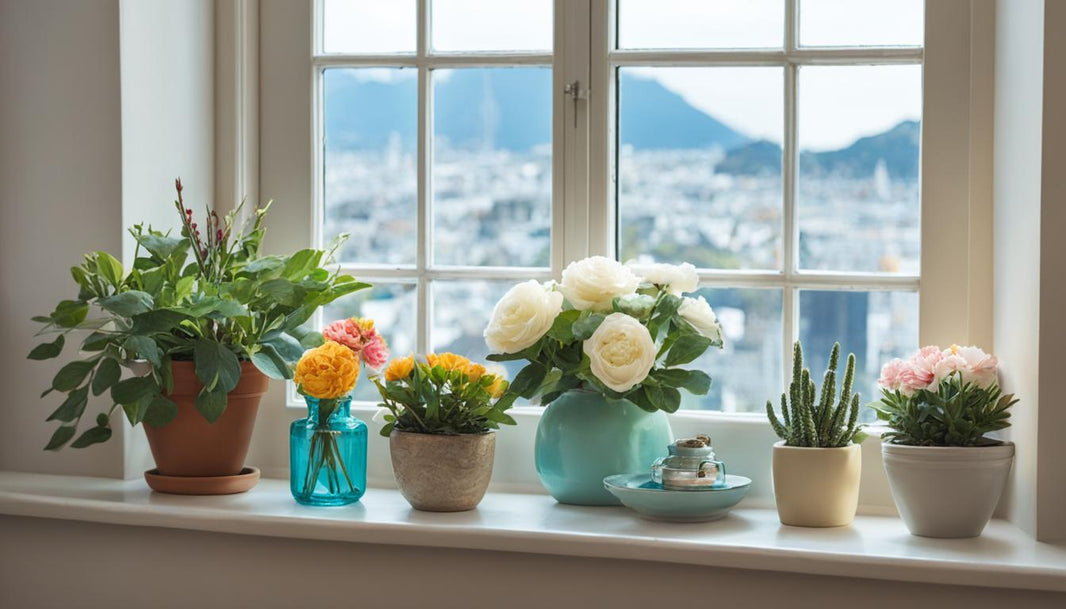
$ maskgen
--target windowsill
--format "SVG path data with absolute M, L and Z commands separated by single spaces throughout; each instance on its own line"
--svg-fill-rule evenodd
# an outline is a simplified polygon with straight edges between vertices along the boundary
M 737 509 L 723 521 L 701 524 L 672 524 L 643 521 L 625 509 L 562 506 L 546 495 L 489 493 L 476 511 L 460 513 L 426 513 L 412 510 L 397 491 L 372 488 L 359 504 L 338 508 L 315 508 L 298 505 L 291 499 L 285 480 L 265 479 L 248 494 L 216 497 L 173 496 L 150 492 L 143 481 L 0 472 L 0 514 L 313 540 L 553 554 L 597 558 L 611 558 L 915 582 L 1066 591 L 1066 547 L 1036 542 L 1008 522 L 992 521 L 981 538 L 962 540 L 936 540 L 911 536 L 896 517 L 860 516 L 850 528 L 810 529 L 781 526 L 773 509 Z

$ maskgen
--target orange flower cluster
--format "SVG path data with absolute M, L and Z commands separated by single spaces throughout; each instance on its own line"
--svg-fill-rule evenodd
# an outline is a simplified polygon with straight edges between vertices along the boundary
M 342 397 L 353 390 L 360 374 L 360 363 L 358 357 L 351 349 L 332 341 L 327 341 L 323 345 L 305 352 L 297 364 L 295 372 L 295 381 L 305 394 L 319 399 L 330 399 Z
M 437 354 L 429 354 L 425 357 L 429 368 L 441 367 L 449 371 L 459 370 L 465 374 L 469 382 L 476 382 L 488 373 L 484 365 L 474 362 L 463 356 L 449 352 Z M 389 363 L 384 372 L 385 381 L 396 381 L 408 378 L 411 374 L 416 364 L 413 354 L 402 358 L 396 359 Z M 507 381 L 499 374 L 489 374 L 493 382 L 488 389 L 493 398 L 498 398 L 503 395 L 507 387 Z

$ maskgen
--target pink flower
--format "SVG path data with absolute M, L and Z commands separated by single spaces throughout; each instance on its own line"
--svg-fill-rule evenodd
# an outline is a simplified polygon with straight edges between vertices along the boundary
M 902 373 L 907 367 L 908 363 L 901 359 L 896 358 L 883 365 L 881 372 L 881 376 L 878 382 L 881 387 L 890 391 L 894 391 L 900 388 L 900 377 Z
M 348 347 L 359 356 L 363 363 L 376 371 L 381 369 L 391 356 L 385 339 L 376 331 L 373 320 L 362 318 L 350 318 L 333 322 L 323 330 L 324 338 Z
M 357 318 L 350 318 L 336 321 L 328 325 L 323 331 L 324 338 L 340 344 L 358 353 L 363 349 L 364 343 L 362 330 L 357 322 Z
M 363 362 L 373 370 L 378 371 L 386 364 L 390 356 L 390 352 L 384 339 L 375 331 L 370 342 L 365 345 L 360 354 Z
M 976 384 L 979 388 L 986 388 L 997 382 L 998 366 L 998 359 L 975 346 L 963 347 L 952 346 L 952 349 L 956 352 L 958 357 L 964 360 L 966 364 L 963 370 L 963 381 Z

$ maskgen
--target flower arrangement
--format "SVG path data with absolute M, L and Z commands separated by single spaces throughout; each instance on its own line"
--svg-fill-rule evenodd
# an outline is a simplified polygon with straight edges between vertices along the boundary
M 857 423 L 861 394 L 852 392 L 856 362 L 854 354 L 849 353 L 837 404 L 833 405 L 837 384 L 837 370 L 840 352 L 839 342 L 834 344 L 818 397 L 809 369 L 803 367 L 802 344 L 797 340 L 794 345 L 793 374 L 788 392 L 780 394 L 781 420 L 775 414 L 771 401 L 767 401 L 766 410 L 771 425 L 777 435 L 784 441 L 786 446 L 803 447 L 836 448 L 859 443 L 867 436 Z
M 513 286 L 496 305 L 483 335 L 493 353 L 488 359 L 494 361 L 526 360 L 530 363 L 516 375 L 503 401 L 540 396 L 541 404 L 548 404 L 570 389 L 589 387 L 611 398 L 625 398 L 647 411 L 675 412 L 681 404 L 680 387 L 700 396 L 709 390 L 711 379 L 705 372 L 678 367 L 696 359 L 712 346 L 723 346 L 721 327 L 712 309 L 704 299 L 682 296 L 698 288 L 698 278 L 693 265 L 624 265 L 612 259 L 598 256 L 571 263 L 562 273 L 561 283 L 529 281 Z
M 883 366 L 879 382 L 882 392 L 882 400 L 872 405 L 879 419 L 886 421 L 891 430 L 882 435 L 887 441 L 896 444 L 923 446 L 980 446 L 1000 444 L 984 434 L 1009 427 L 1009 408 L 1017 401 L 1012 394 L 1002 394 L 997 382 L 998 360 L 977 347 L 952 346 L 943 350 L 936 346 L 926 346 L 907 359 L 894 359 Z
M 78 350 L 84 355 L 60 368 L 46 394 L 55 391 L 67 394 L 63 404 L 47 418 L 61 422 L 45 449 L 59 449 L 74 438 L 91 394 L 97 396 L 108 393 L 113 406 L 95 416 L 95 424 L 70 444 L 76 449 L 107 440 L 111 435 L 110 417 L 119 405 L 133 426 L 143 422 L 153 427 L 163 427 L 176 416 L 178 407 L 168 396 L 173 388 L 172 362 L 194 361 L 196 375 L 203 385 L 194 405 L 206 420 L 214 423 L 227 408 L 227 395 L 239 382 L 242 361 L 250 361 L 263 373 L 272 378 L 291 378 L 291 366 L 307 348 L 322 343 L 322 336 L 301 327 L 318 308 L 342 296 L 370 286 L 329 268 L 335 246 L 328 250 L 304 249 L 287 256 L 260 256 L 260 246 L 265 230 L 263 224 L 269 205 L 255 209 L 248 221 L 241 221 L 243 204 L 223 217 L 208 209 L 202 227 L 194 219 L 193 210 L 185 205 L 181 180 L 177 180 L 175 207 L 182 227 L 177 237 L 137 223 L 130 231 L 137 244 L 131 269 L 127 270 L 110 253 L 99 251 L 87 254 L 83 263 L 70 270 L 79 290 L 76 298 L 61 301 L 49 315 L 33 318 L 44 325 L 40 334 L 59 334 L 54 340 L 34 347 L 28 358 L 42 360 L 58 357 L 72 331 L 88 331 Z M 122 366 L 141 360 L 151 367 L 148 375 L 122 378 Z
M 372 319 L 351 318 L 333 322 L 322 333 L 325 343 L 305 352 L 295 367 L 294 381 L 300 394 L 314 399 L 317 410 L 312 418 L 314 428 L 311 434 L 306 471 L 302 481 L 302 496 L 310 498 L 325 471 L 324 481 L 329 493 L 349 492 L 358 487 L 353 482 L 335 431 L 331 425 L 331 418 L 343 404 L 350 402 L 350 394 L 357 384 L 362 363 L 380 368 L 389 355 L 387 344 L 376 331 Z
M 393 430 L 427 434 L 479 434 L 498 428 L 500 424 L 514 425 L 515 421 L 506 412 L 513 400 L 503 399 L 509 384 L 501 371 L 491 371 L 485 366 L 453 353 L 428 354 L 423 362 L 411 355 L 393 360 L 384 370 L 384 382 L 377 376 L 373 380 L 383 400 L 380 406 L 386 410 L 381 435 L 388 437 Z

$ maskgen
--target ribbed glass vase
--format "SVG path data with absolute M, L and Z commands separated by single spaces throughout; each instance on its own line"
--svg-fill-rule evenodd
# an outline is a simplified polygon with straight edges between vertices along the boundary
M 304 396 L 308 406 L 308 416 L 293 422 L 290 428 L 290 489 L 297 502 L 307 505 L 334 506 L 349 504 L 359 500 L 366 490 L 367 446 L 367 424 L 350 414 L 351 396 L 328 400 Z

